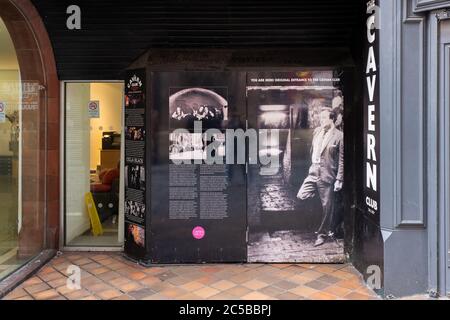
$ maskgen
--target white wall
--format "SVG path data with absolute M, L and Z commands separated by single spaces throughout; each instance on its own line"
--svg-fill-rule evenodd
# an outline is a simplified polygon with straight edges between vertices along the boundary
M 68 244 L 78 236 L 90 229 L 90 222 L 85 202 L 85 194 L 90 191 L 90 150 L 89 146 L 90 138 L 90 124 L 88 110 L 88 105 L 91 93 L 90 84 L 80 83 L 68 83 L 66 93 L 66 177 L 66 243 Z

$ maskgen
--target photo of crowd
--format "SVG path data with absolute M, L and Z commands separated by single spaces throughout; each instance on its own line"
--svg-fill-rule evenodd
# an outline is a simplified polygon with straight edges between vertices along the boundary
M 126 139 L 128 140 L 135 141 L 144 141 L 145 139 L 145 129 L 142 127 L 127 127 L 125 130 Z
M 140 219 L 144 219 L 145 215 L 145 205 L 134 202 L 129 200 L 130 201 L 125 201 L 125 215 L 139 218 Z
M 186 89 L 171 89 L 170 106 L 170 125 L 171 129 L 185 128 L 186 129 L 193 129 L 196 121 L 202 122 L 202 128 L 205 129 L 216 128 L 220 129 L 223 125 L 223 121 L 228 121 L 228 104 L 226 100 L 221 94 L 226 94 L 226 88 L 204 89 L 206 88 L 190 88 Z

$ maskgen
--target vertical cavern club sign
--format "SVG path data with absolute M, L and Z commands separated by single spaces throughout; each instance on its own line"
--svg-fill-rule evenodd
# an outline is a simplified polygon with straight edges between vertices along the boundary
M 380 178 L 380 135 L 379 108 L 380 104 L 379 85 L 380 81 L 379 72 L 379 6 L 377 0 L 372 0 L 367 3 L 367 22 L 366 26 L 367 30 L 366 37 L 365 59 L 366 63 L 365 68 L 364 118 L 365 164 L 364 176 L 365 190 L 364 194 L 367 214 L 379 222 L 380 198 L 379 194 Z

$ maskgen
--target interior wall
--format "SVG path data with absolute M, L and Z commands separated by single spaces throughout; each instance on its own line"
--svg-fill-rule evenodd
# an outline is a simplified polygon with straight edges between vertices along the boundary
M 66 243 L 70 243 L 75 238 L 86 231 L 90 229 L 90 223 L 84 198 L 86 193 L 90 191 L 90 149 L 86 147 L 90 140 L 89 116 L 87 107 L 91 97 L 90 84 L 86 83 L 69 83 L 66 88 L 66 181 L 71 181 L 66 190 L 66 198 L 65 202 L 66 208 Z
M 103 132 L 108 132 L 113 131 L 121 133 L 122 129 L 122 118 L 123 96 L 124 88 L 122 83 L 92 83 L 90 86 L 90 99 L 93 101 L 100 101 L 100 118 L 92 118 L 90 121 L 91 130 L 90 131 L 90 169 L 95 170 L 100 164 L 100 158 L 102 146 L 102 138 Z

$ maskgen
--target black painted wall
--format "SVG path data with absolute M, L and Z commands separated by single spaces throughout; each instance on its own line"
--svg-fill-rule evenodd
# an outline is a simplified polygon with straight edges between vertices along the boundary
M 152 48 L 224 48 L 228 49 L 247 48 L 348 48 L 354 45 L 361 15 L 360 8 L 364 1 L 356 0 L 299 0 L 295 1 L 235 0 L 217 1 L 193 0 L 133 0 L 129 1 L 115 0 L 32 0 L 41 15 L 48 30 L 55 52 L 59 76 L 61 80 L 112 80 L 120 78 L 120 73 L 145 51 Z M 71 31 L 66 28 L 67 7 L 73 4 L 79 5 L 82 12 L 82 30 Z

